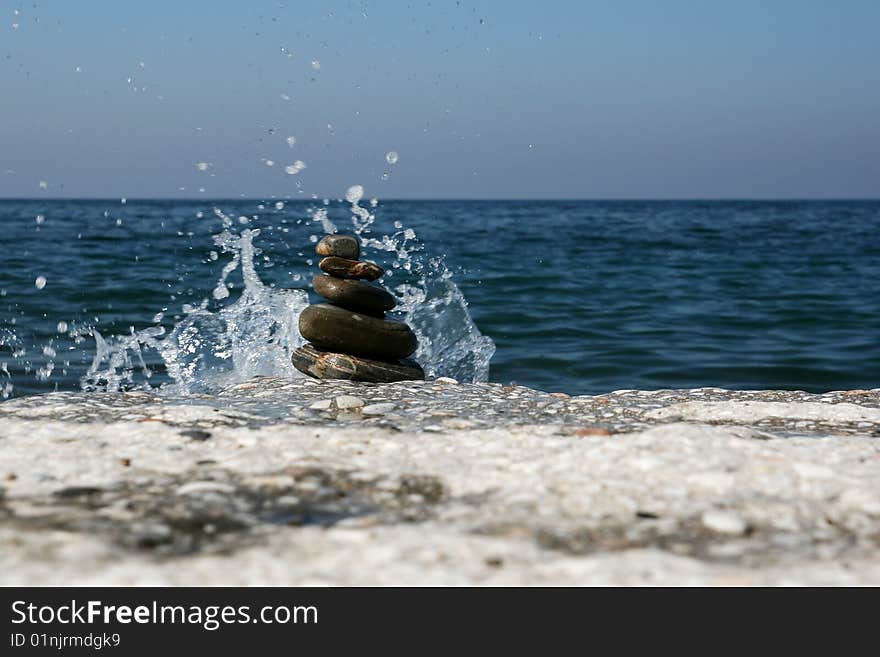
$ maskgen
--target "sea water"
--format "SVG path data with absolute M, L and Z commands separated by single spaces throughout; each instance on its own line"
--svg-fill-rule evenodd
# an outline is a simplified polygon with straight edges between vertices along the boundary
M 0 393 L 5 398 L 54 390 L 160 388 L 183 394 L 207 392 L 257 374 L 296 377 L 288 355 L 303 341 L 297 330 L 298 313 L 316 297 L 309 283 L 318 270 L 314 242 L 333 230 L 359 234 L 365 256 L 388 269 L 383 283 L 399 300 L 397 318 L 411 323 L 421 342 L 416 357 L 430 375 L 511 383 L 572 393 L 597 393 L 617 389 L 716 386 L 744 389 L 789 388 L 815 391 L 880 387 L 880 201 L 801 202 L 375 201 L 356 185 L 333 200 L 155 200 L 0 201 Z

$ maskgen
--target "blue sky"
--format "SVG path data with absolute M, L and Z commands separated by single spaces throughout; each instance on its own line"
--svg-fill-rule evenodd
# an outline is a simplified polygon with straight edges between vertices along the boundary
M 0 1 L 0 197 L 340 197 L 352 183 L 381 198 L 733 198 L 880 197 L 880 2 L 852 0 L 835 3 L 804 0 L 541 2 L 433 2 L 154 1 L 146 2 Z M 307 167 L 292 176 L 284 168 L 299 161 Z M 394 166 L 385 161 L 389 150 L 400 154 Z

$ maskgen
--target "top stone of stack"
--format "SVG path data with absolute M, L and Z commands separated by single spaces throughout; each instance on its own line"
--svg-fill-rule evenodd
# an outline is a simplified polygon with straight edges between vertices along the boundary
M 360 253 L 359 243 L 355 237 L 347 235 L 329 235 L 320 240 L 316 247 L 317 254 L 324 256 L 329 256 L 343 258 L 351 260 L 358 260 Z

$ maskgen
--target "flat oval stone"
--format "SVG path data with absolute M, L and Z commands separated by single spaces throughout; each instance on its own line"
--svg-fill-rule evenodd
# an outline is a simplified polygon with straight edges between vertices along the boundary
M 342 279 L 322 274 L 314 277 L 312 283 L 316 292 L 333 303 L 347 309 L 369 313 L 381 313 L 393 309 L 396 304 L 395 298 L 384 289 L 371 284 L 349 279 Z
M 408 356 L 414 352 L 417 346 L 417 339 L 411 328 L 405 323 L 372 317 L 329 304 L 318 304 L 309 306 L 302 311 L 299 320 L 299 329 L 302 336 L 320 348 L 330 351 L 338 352 L 383 360 L 395 360 Z
M 334 256 L 354 260 L 358 260 L 360 253 L 360 249 L 358 241 L 355 237 L 347 235 L 327 235 L 317 243 L 316 250 L 317 254 L 324 256 Z
M 424 380 L 424 372 L 416 362 L 408 359 L 388 362 L 322 350 L 311 344 L 306 344 L 295 351 L 292 356 L 292 362 L 298 370 L 309 376 L 320 379 L 336 379 L 380 383 L 410 380 Z
M 365 279 L 371 281 L 378 279 L 384 274 L 384 270 L 376 264 L 371 262 L 352 260 L 334 256 L 322 258 L 319 264 L 320 269 L 333 276 L 346 279 Z

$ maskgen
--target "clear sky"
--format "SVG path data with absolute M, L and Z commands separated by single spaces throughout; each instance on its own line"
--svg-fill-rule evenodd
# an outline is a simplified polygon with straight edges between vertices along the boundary
M 339 196 L 354 183 L 381 198 L 731 198 L 880 197 L 880 3 L 876 0 L 721 0 L 491 1 L 238 1 L 0 0 L 0 197 L 202 197 Z M 298 161 L 306 167 L 291 176 L 284 169 Z M 389 150 L 400 154 L 396 165 L 385 162 Z

